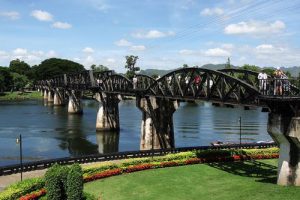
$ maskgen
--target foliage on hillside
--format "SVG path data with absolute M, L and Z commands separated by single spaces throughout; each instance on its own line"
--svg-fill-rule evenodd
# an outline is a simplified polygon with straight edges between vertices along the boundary
M 69 73 L 75 73 L 84 70 L 84 66 L 80 64 L 69 60 L 56 58 L 51 58 L 43 61 L 42 61 L 40 65 L 32 67 L 33 72 L 34 76 L 33 74 L 35 80 L 46 79 L 59 75 Z

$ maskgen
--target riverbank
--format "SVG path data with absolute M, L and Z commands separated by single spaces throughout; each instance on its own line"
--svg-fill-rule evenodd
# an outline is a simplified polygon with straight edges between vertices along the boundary
M 19 100 L 27 100 L 40 99 L 44 98 L 41 96 L 41 93 L 37 91 L 27 91 L 23 92 L 17 91 L 13 91 L 15 92 L 8 92 L 0 93 L 0 101 L 4 101 Z

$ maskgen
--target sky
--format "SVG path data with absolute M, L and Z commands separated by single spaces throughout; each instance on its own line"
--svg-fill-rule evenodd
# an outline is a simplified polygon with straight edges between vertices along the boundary
M 248 64 L 261 66 L 284 67 L 300 66 L 300 28 L 299 24 L 300 16 L 300 0 L 291 0 L 287 1 L 277 0 L 268 1 L 264 0 L 0 0 L 0 66 L 8 66 L 10 61 L 17 58 L 23 60 L 31 65 L 35 65 L 48 58 L 57 57 L 71 60 L 83 64 L 87 70 L 93 64 L 106 66 L 118 72 L 125 72 L 125 55 L 135 55 L 139 57 L 137 64 L 141 69 L 172 69 L 180 67 L 184 64 L 191 66 L 200 66 L 210 63 L 215 64 L 226 63 L 229 56 L 232 65 L 239 65 Z

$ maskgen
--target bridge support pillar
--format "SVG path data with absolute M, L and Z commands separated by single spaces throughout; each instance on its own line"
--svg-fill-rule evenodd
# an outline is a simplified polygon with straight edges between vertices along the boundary
M 48 100 L 48 90 L 46 89 L 45 88 L 43 96 L 44 100 Z
M 277 184 L 286 186 L 291 185 L 296 186 L 300 186 L 300 103 L 298 106 L 298 103 L 293 105 L 293 102 L 280 102 L 280 103 L 269 106 L 271 110 L 269 114 L 268 125 L 268 132 L 271 136 L 279 145 L 280 149 L 280 153 L 278 163 L 278 169 Z
M 97 115 L 96 126 L 96 130 L 99 131 L 108 131 L 106 130 L 114 131 L 112 130 L 117 131 L 120 129 L 119 118 L 119 111 L 118 104 L 120 101 L 119 95 L 114 94 L 98 93 L 96 95 L 96 99 L 103 104 L 100 106 Z
M 69 97 L 68 108 L 68 113 L 73 114 L 82 114 L 83 112 L 83 108 L 81 100 L 82 94 L 82 92 L 80 91 L 75 91 L 73 90 L 68 92 Z
M 142 112 L 141 136 L 140 147 L 141 150 L 157 149 L 166 148 L 173 148 L 175 145 L 174 137 L 173 120 L 173 114 L 179 106 L 179 101 L 173 100 L 151 97 L 141 98 L 137 97 L 137 106 Z
M 49 88 L 48 95 L 48 102 L 53 102 L 54 100 L 54 92 L 50 89 Z
M 64 105 L 64 101 L 65 101 L 63 94 L 64 93 L 58 90 L 60 89 L 57 89 L 54 93 L 54 106 L 59 106 Z

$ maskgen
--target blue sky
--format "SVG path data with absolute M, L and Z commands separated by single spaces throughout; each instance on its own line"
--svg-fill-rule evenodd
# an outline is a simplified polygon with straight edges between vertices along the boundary
M 139 55 L 138 65 L 143 69 L 151 68 L 164 69 L 170 69 L 179 67 L 186 63 L 191 66 L 212 63 L 225 63 L 229 56 L 233 65 L 254 64 L 260 66 L 300 66 L 300 39 L 299 35 L 300 5 L 300 0 L 281 1 L 277 0 L 268 1 L 264 0 L 213 0 L 209 1 L 191 0 L 91 0 L 0 0 L 0 65 L 5 66 L 9 65 L 10 60 L 18 58 L 27 62 L 31 65 L 38 64 L 46 58 L 55 57 L 65 58 L 81 63 L 88 69 L 93 64 L 103 64 L 119 72 L 124 72 L 125 55 Z

